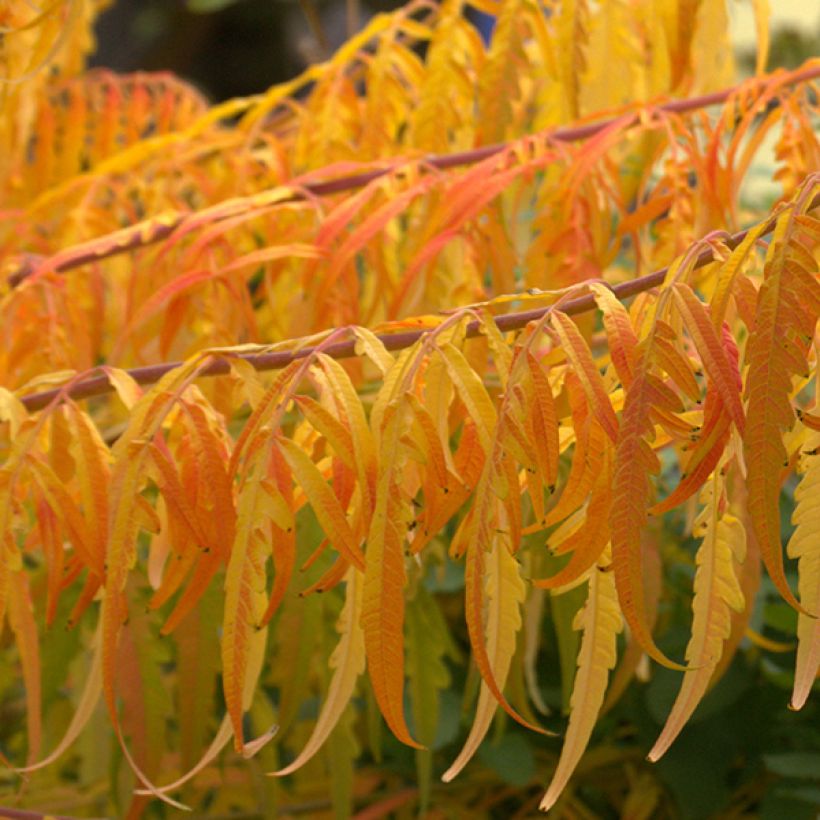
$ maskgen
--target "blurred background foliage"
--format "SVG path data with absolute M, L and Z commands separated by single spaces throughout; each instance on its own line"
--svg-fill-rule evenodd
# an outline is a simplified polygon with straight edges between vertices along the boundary
M 273 84 L 290 79 L 310 64 L 324 59 L 373 15 L 402 5 L 398 0 L 171 0 L 116 0 L 98 20 L 98 51 L 91 64 L 124 72 L 138 70 L 168 70 L 196 84 L 214 100 L 261 92 Z M 820 52 L 820 7 L 805 0 L 771 3 L 773 13 L 771 46 L 767 71 L 782 67 L 793 69 Z M 738 55 L 738 65 L 749 74 L 754 70 L 755 48 L 745 46 Z M 485 34 L 491 29 L 492 19 L 475 20 Z M 793 8 L 790 16 L 781 15 L 786 6 Z M 802 10 L 803 26 L 794 19 Z M 740 5 L 734 0 L 729 0 L 730 7 Z
M 731 664 L 665 757 L 655 765 L 643 759 L 658 735 L 679 687 L 679 675 L 664 669 L 643 670 L 598 724 L 590 748 L 552 816 L 574 818 L 745 818 L 809 820 L 820 810 L 820 702 L 816 694 L 799 714 L 787 711 L 794 666 L 795 614 L 765 580 L 749 634 Z M 400 4 L 393 2 L 348 3 L 276 0 L 116 0 L 98 21 L 98 50 L 92 64 L 120 71 L 169 70 L 196 84 L 214 100 L 255 93 L 297 74 L 307 65 L 328 56 L 365 18 Z M 444 658 L 453 686 L 444 695 L 430 761 L 419 768 L 415 753 L 384 732 L 376 745 L 381 756 L 360 758 L 353 799 L 365 796 L 371 807 L 359 817 L 415 817 L 420 813 L 418 771 L 431 772 L 429 818 L 472 817 L 508 818 L 534 816 L 543 791 L 542 773 L 553 769 L 562 739 L 542 738 L 519 729 L 499 711 L 496 726 L 467 770 L 450 785 L 437 779 L 460 746 L 465 731 L 460 691 L 472 696 L 479 681 L 463 662 L 469 646 L 462 610 L 463 571 L 445 560 L 443 572 L 426 578 L 424 594 L 437 595 L 454 639 Z M 249 764 L 255 772 L 251 789 L 214 781 L 209 799 L 199 805 L 211 817 L 248 818 L 267 815 L 249 808 L 269 793 L 280 817 L 324 817 L 342 802 L 326 781 L 316 781 L 314 794 L 277 796 L 280 784 L 261 775 L 275 766 L 265 752 Z M 668 593 L 660 603 L 658 631 L 672 655 L 682 656 L 688 636 L 695 541 L 682 537 L 683 522 L 668 516 L 657 532 L 669 576 L 663 580 Z M 545 647 L 541 691 L 550 715 L 542 720 L 552 729 L 562 730 L 571 681 L 560 680 L 558 657 L 575 650 L 550 637 Z M 769 68 L 797 65 L 820 52 L 820 30 L 809 19 L 805 29 L 774 27 Z M 123 761 L 104 761 L 85 744 L 79 755 L 69 757 L 62 767 L 61 806 L 70 811 L 70 778 L 80 779 L 79 767 L 118 767 Z M 0 698 L 0 738 L 16 735 L 25 717 L 20 699 Z M 68 653 L 76 633 L 52 635 L 43 652 L 55 665 Z M 783 539 L 790 537 L 793 487 L 785 487 L 782 508 Z M 79 815 L 107 805 L 107 795 L 86 795 L 75 808 Z M 145 816 L 170 816 L 176 813 L 155 802 Z M 544 600 L 556 624 L 562 618 L 557 603 Z M 316 701 L 299 704 L 300 714 L 317 713 Z M 355 742 L 351 731 L 337 734 L 337 743 Z M 374 703 L 361 703 L 361 710 L 375 718 Z M 751 67 L 755 57 L 741 54 L 739 64 Z M 0 680 L 0 693 L 12 684 Z M 374 718 L 369 731 L 381 731 Z M 522 691 L 523 681 L 510 681 Z

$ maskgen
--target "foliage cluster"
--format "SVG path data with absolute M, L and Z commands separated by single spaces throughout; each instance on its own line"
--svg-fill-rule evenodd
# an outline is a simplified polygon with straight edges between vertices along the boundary
M 523 814 L 540 805 L 568 816 L 671 813 L 670 798 L 619 731 L 617 704 L 635 675 L 675 683 L 650 759 L 661 759 L 748 635 L 772 648 L 752 627 L 756 599 L 775 591 L 797 614 L 792 709 L 805 705 L 820 663 L 820 416 L 818 412 L 818 90 L 819 62 L 767 75 L 765 3 L 758 3 L 758 75 L 734 88 L 724 1 L 473 2 L 498 19 L 486 45 L 456 0 L 418 0 L 374 19 L 330 60 L 263 94 L 214 105 L 174 76 L 82 71 L 99 2 L 65 0 L 40 11 L 23 3 L 0 13 L 0 198 L 0 587 L 2 747 L 21 804 L 64 804 L 79 782 L 86 804 L 133 816 L 186 802 L 202 812 L 278 811 L 314 797 L 344 815 L 356 801 L 375 802 L 370 815 L 430 806 L 437 751 L 454 742 L 462 712 L 471 726 L 442 778 L 450 782 L 478 755 L 493 769 L 538 751 L 550 788 L 516 806 Z M 510 794 L 475 776 L 436 790 L 433 810 L 447 817 L 449 799 L 476 813 L 511 815 Z M 757 203 L 746 182 L 765 141 L 773 142 L 779 201 Z M 757 807 L 762 788 L 740 777 L 734 804 Z M 769 769 L 802 765 L 816 731 Z M 515 727 L 562 730 L 563 740 L 533 740 Z M 601 715 L 609 738 L 582 757 Z M 783 487 L 793 493 L 792 532 L 780 510 Z M 527 787 L 535 776 L 522 766 L 507 779 Z M 485 743 L 493 719 L 507 734 Z M 378 768 L 384 755 L 399 763 L 390 775 Z M 783 564 L 782 530 L 796 570 Z M 689 604 L 692 625 L 675 630 Z M 353 777 L 357 757 L 373 764 Z

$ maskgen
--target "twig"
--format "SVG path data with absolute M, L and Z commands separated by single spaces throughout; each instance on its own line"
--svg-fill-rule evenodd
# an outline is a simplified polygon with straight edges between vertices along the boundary
M 113 389 L 106 375 L 100 375 L 79 381 L 69 388 L 57 388 L 23 396 L 21 401 L 29 411 L 41 409 L 49 404 L 60 392 L 74 399 L 81 399 L 110 393 Z M 260 371 L 281 369 L 297 359 L 305 358 L 316 352 L 316 346 L 306 346 L 294 351 L 282 351 L 252 354 L 235 354 Z M 646 275 L 610 287 L 616 298 L 625 299 L 663 284 L 668 271 L 668 266 Z M 521 329 L 531 322 L 540 319 L 549 307 L 499 315 L 493 319 L 501 332 Z M 139 384 L 153 384 L 170 371 L 180 366 L 182 362 L 167 362 L 128 370 L 129 375 Z M 378 337 L 388 350 L 398 350 L 408 347 L 435 328 L 422 329 L 383 334 Z M 593 295 L 585 295 L 563 303 L 561 310 L 566 314 L 575 315 L 594 309 L 595 303 Z M 356 342 L 352 340 L 332 344 L 322 348 L 324 354 L 337 359 L 349 358 L 356 355 Z M 201 371 L 200 376 L 226 375 L 231 369 L 227 359 L 214 359 Z M 741 243 L 748 233 L 747 229 L 728 236 L 724 243 L 732 250 Z M 693 268 L 701 268 L 714 260 L 713 251 L 705 250 L 697 258 Z M 467 326 L 467 337 L 475 337 L 481 333 L 480 322 L 474 321 Z M 771 232 L 776 222 L 777 214 L 770 217 L 761 236 Z M 809 210 L 820 207 L 820 193 L 812 199 Z
M 192 214 L 179 214 L 160 223 L 150 218 L 124 229 L 97 238 L 87 244 L 97 246 L 108 238 L 112 239 L 108 248 L 102 249 L 90 247 L 87 253 L 79 253 L 55 264 L 52 269 L 57 272 L 63 272 L 79 266 L 162 241 L 175 231 Z M 329 180 L 304 183 L 288 197 L 278 201 L 280 205 L 301 200 L 309 197 L 330 195 L 360 188 L 389 173 L 396 167 L 394 163 L 358 173 Z M 644 104 L 633 112 L 632 124 L 639 119 L 641 110 L 654 110 L 678 114 L 686 113 L 726 101 L 738 89 L 738 85 L 705 95 L 674 100 L 654 106 Z M 442 170 L 477 163 L 509 148 L 512 142 L 505 142 L 460 152 L 428 156 L 422 164 L 427 167 Z M 592 123 L 542 132 L 539 137 L 565 142 L 581 141 L 596 135 L 630 112 L 628 108 L 619 115 Z M 15 287 L 31 275 L 47 257 L 25 254 L 20 266 L 6 278 L 10 286 Z M 820 60 L 810 66 L 782 75 L 779 87 L 793 85 L 820 77 Z M 772 86 L 771 75 L 762 84 L 761 92 Z

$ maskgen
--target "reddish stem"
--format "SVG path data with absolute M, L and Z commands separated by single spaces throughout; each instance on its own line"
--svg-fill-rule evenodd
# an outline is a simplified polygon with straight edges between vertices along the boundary
M 127 251 L 153 244 L 166 238 L 184 221 L 188 214 L 180 214 L 177 220 L 160 225 L 147 220 L 114 233 L 121 234 L 132 234 L 102 251 L 91 249 L 86 253 L 72 256 L 54 266 L 54 271 L 61 272 Z M 303 200 L 311 196 L 324 196 L 360 188 L 389 173 L 396 165 L 389 165 L 330 180 L 305 183 L 287 199 L 280 200 L 280 204 Z M 439 155 L 431 155 L 424 160 L 424 166 L 441 170 L 477 163 L 510 147 L 511 141 L 465 151 Z M 709 94 L 673 100 L 648 109 L 680 114 L 725 102 L 739 86 L 735 85 Z M 629 112 L 629 108 L 619 115 L 583 125 L 559 128 L 541 133 L 540 138 L 568 142 L 585 140 L 601 132 Z M 32 274 L 42 262 L 44 258 L 28 253 L 17 269 L 6 278 L 11 287 L 15 287 Z M 782 76 L 779 86 L 793 85 L 820 77 L 820 61 Z M 772 85 L 772 76 L 762 78 L 761 91 Z M 632 122 L 638 119 L 639 111 L 633 111 Z M 95 244 L 106 238 L 98 237 Z M 145 230 L 146 225 L 152 229 Z
M 113 390 L 107 376 L 100 375 L 79 381 L 68 389 L 64 387 L 27 395 L 20 400 L 29 411 L 39 410 L 48 405 L 60 391 L 75 400 L 105 394 Z M 295 360 L 307 357 L 317 351 L 317 346 L 308 346 L 295 351 L 281 351 L 257 354 L 239 354 L 238 357 L 247 361 L 258 371 L 281 369 Z M 668 266 L 647 275 L 611 286 L 612 292 L 621 300 L 663 284 L 668 270 Z M 521 329 L 531 322 L 539 319 L 551 308 L 546 307 L 501 315 L 493 319 L 501 332 Z M 408 347 L 436 328 L 428 328 L 381 335 L 378 337 L 388 350 L 396 350 Z M 140 384 L 152 384 L 173 369 L 180 366 L 181 361 L 140 367 L 126 371 Z M 355 339 L 321 346 L 321 352 L 336 359 L 355 357 Z M 565 302 L 560 309 L 566 314 L 575 315 L 595 308 L 594 296 L 588 294 Z M 231 370 L 227 359 L 214 359 L 199 375 L 204 376 L 225 375 Z M 748 233 L 747 229 L 728 236 L 724 244 L 732 250 L 741 243 Z M 712 250 L 704 250 L 698 257 L 694 265 L 695 270 L 714 260 Z M 480 322 L 474 321 L 467 326 L 467 337 L 474 337 L 480 334 Z M 776 221 L 778 214 L 770 217 L 761 235 L 771 232 Z M 820 193 L 813 198 L 808 210 L 820 207 Z

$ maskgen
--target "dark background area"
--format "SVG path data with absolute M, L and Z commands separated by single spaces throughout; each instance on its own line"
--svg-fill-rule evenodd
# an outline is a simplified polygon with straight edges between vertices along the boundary
M 194 83 L 215 101 L 260 92 L 272 85 L 294 77 L 312 63 L 324 60 L 374 14 L 401 6 L 400 0 L 223 0 L 115 0 L 97 23 L 98 50 L 91 63 L 123 72 L 169 70 Z M 773 31 L 769 67 L 797 67 L 809 57 L 820 54 L 820 33 L 809 20 L 804 31 L 788 26 Z M 753 71 L 754 54 L 739 54 L 742 69 Z
M 372 15 L 402 5 L 396 0 L 375 0 L 368 4 L 341 2 L 290 2 L 286 0 L 222 0 L 116 0 L 100 18 L 97 28 L 98 50 L 91 63 L 123 72 L 139 70 L 169 70 L 194 83 L 215 100 L 261 92 L 272 85 L 294 77 L 310 64 L 325 59 L 348 38 L 348 32 L 358 30 Z

